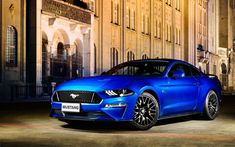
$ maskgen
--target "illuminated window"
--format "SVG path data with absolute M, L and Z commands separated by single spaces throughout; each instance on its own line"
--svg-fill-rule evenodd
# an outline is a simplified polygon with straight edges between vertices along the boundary
M 142 12 L 142 33 L 146 32 L 145 31 L 145 16 Z
M 178 0 L 175 0 L 175 9 L 178 10 Z
M 157 32 L 157 38 L 159 38 L 160 40 L 161 36 L 161 23 L 162 22 L 158 21 Z
M 181 45 L 181 31 L 179 29 L 179 45 Z
M 178 43 L 180 46 L 181 42 L 181 32 L 179 28 L 178 33 Z
M 60 57 L 61 55 L 61 58 L 64 54 L 64 46 L 62 42 L 59 42 L 57 46 L 57 56 Z
M 8 26 L 7 31 L 7 35 L 6 50 L 6 66 L 11 67 L 16 67 L 17 65 L 17 33 L 16 29 L 12 26 Z
M 175 0 L 175 6 L 176 10 L 180 11 L 180 0 Z
M 114 9 L 114 22 L 115 24 L 119 24 L 119 5 L 115 0 Z
M 145 16 L 147 17 L 146 20 L 146 29 L 145 33 L 149 35 L 150 33 L 150 20 L 149 16 Z
M 181 29 L 177 28 L 175 30 L 175 44 L 176 44 L 180 45 L 181 43 L 181 35 L 180 30 Z
M 117 24 L 118 26 L 119 22 L 119 15 L 120 9 L 119 11 L 120 7 L 119 9 L 119 4 L 116 0 L 114 1 L 112 0 L 111 4 L 112 6 L 111 5 L 112 9 L 112 23 Z
M 142 13 L 142 33 L 145 34 L 149 35 L 150 33 L 150 20 L 149 16 Z
M 171 33 L 172 30 L 170 29 L 172 28 L 170 24 L 169 36 L 169 41 L 171 42 L 172 41 L 171 38 L 172 34 L 171 36 L 172 31 Z
M 148 59 L 147 53 L 146 55 L 145 53 L 142 57 L 142 59 Z
M 166 24 L 165 35 L 166 41 L 168 41 L 168 24 Z
M 119 21 L 120 13 L 119 15 L 120 11 L 120 7 L 118 2 L 116 1 L 118 0 L 112 0 L 111 3 L 111 22 L 115 24 L 119 25 Z
M 155 23 L 155 27 L 156 25 L 155 30 L 155 37 L 159 39 L 161 38 L 161 21 L 160 20 L 156 20 Z
M 154 36 L 157 38 L 158 25 L 158 20 L 156 20 L 155 23 L 154 32 Z
M 115 48 L 111 48 L 111 53 L 110 51 L 111 59 L 111 67 L 113 67 L 117 65 L 118 65 L 118 50 Z
M 175 44 L 178 44 L 178 29 L 176 27 L 175 32 L 175 37 L 174 35 L 175 39 Z
M 126 20 L 127 28 L 130 28 L 130 22 L 131 24 L 130 20 L 131 15 L 130 17 L 130 15 L 131 11 L 130 13 L 130 9 L 131 8 L 127 7 L 127 11 Z
M 113 3 L 114 5 L 113 0 L 111 0 L 111 23 L 115 22 L 114 21 L 113 17 L 114 19 L 114 15 L 112 14 L 114 14 Z
M 130 21 L 130 28 L 133 30 L 135 30 L 135 15 L 136 15 L 134 10 L 132 9 L 130 13 L 131 18 Z
M 166 34 L 166 41 L 171 42 L 172 40 L 171 41 L 172 37 L 171 39 L 172 33 L 172 26 L 168 24 L 166 26 L 166 32 L 165 30 Z

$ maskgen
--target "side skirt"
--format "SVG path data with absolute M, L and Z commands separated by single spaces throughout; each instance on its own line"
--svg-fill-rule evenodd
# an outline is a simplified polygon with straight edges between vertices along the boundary
M 168 116 L 164 116 L 157 119 L 159 120 L 162 120 L 167 119 L 180 117 L 193 115 L 202 114 L 199 112 L 190 112 L 190 113 L 176 114 Z

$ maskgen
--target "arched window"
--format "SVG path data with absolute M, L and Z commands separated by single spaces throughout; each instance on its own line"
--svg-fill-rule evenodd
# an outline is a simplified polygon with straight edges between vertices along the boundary
M 146 55 L 145 53 L 142 57 L 142 59 L 148 59 L 147 53 Z
M 130 52 L 127 52 L 127 61 L 130 61 L 135 60 L 135 56 L 133 52 L 132 51 L 128 51 Z
M 111 3 L 111 22 L 117 25 L 119 25 L 120 10 L 120 8 L 119 1 L 117 0 L 112 0 Z
M 75 47 L 75 51 L 73 55 L 72 56 L 72 77 L 82 77 L 83 75 L 83 62 L 82 51 L 82 47 L 79 41 L 81 40 L 79 40 L 74 43 Z
M 57 46 L 57 58 L 62 60 L 66 60 L 67 58 L 67 50 L 64 48 L 66 48 L 64 44 L 61 42 L 59 42 Z
M 110 51 L 111 55 L 111 67 L 113 67 L 117 65 L 118 65 L 118 50 L 115 48 L 111 48 L 111 53 Z
M 59 42 L 57 46 L 57 56 L 62 56 L 64 53 L 64 47 L 63 43 Z
M 6 51 L 5 55 L 6 57 L 6 66 L 11 67 L 16 67 L 17 65 L 17 33 L 16 29 L 12 26 L 8 26 L 7 31 L 7 36 Z
M 222 74 L 226 74 L 227 72 L 227 68 L 225 63 L 222 63 L 221 66 Z

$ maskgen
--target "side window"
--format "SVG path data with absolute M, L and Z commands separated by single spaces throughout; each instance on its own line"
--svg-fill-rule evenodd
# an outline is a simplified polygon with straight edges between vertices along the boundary
M 187 77 L 192 76 L 190 69 L 190 67 L 186 65 L 182 65 L 183 69 L 185 73 L 186 78 Z
M 185 72 L 185 77 L 191 76 L 191 72 L 189 66 L 182 64 L 177 64 L 173 65 L 173 66 L 169 72 L 168 75 L 168 77 L 172 77 L 174 72 L 177 70 L 181 70 Z
M 192 67 L 191 66 L 191 70 L 192 76 L 200 76 L 201 74 L 199 71 Z
M 172 77 L 174 72 L 177 70 L 179 65 L 177 64 L 175 65 L 173 65 L 170 70 L 168 74 L 168 77 Z

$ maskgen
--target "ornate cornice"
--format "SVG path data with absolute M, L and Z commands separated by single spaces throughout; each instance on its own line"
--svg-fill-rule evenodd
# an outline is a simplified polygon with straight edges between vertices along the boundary
M 85 10 L 78 7 L 54 0 L 42 0 L 42 11 L 48 12 L 50 13 L 54 13 L 55 15 L 64 17 L 78 21 L 83 23 L 90 24 L 91 24 L 91 12 Z

